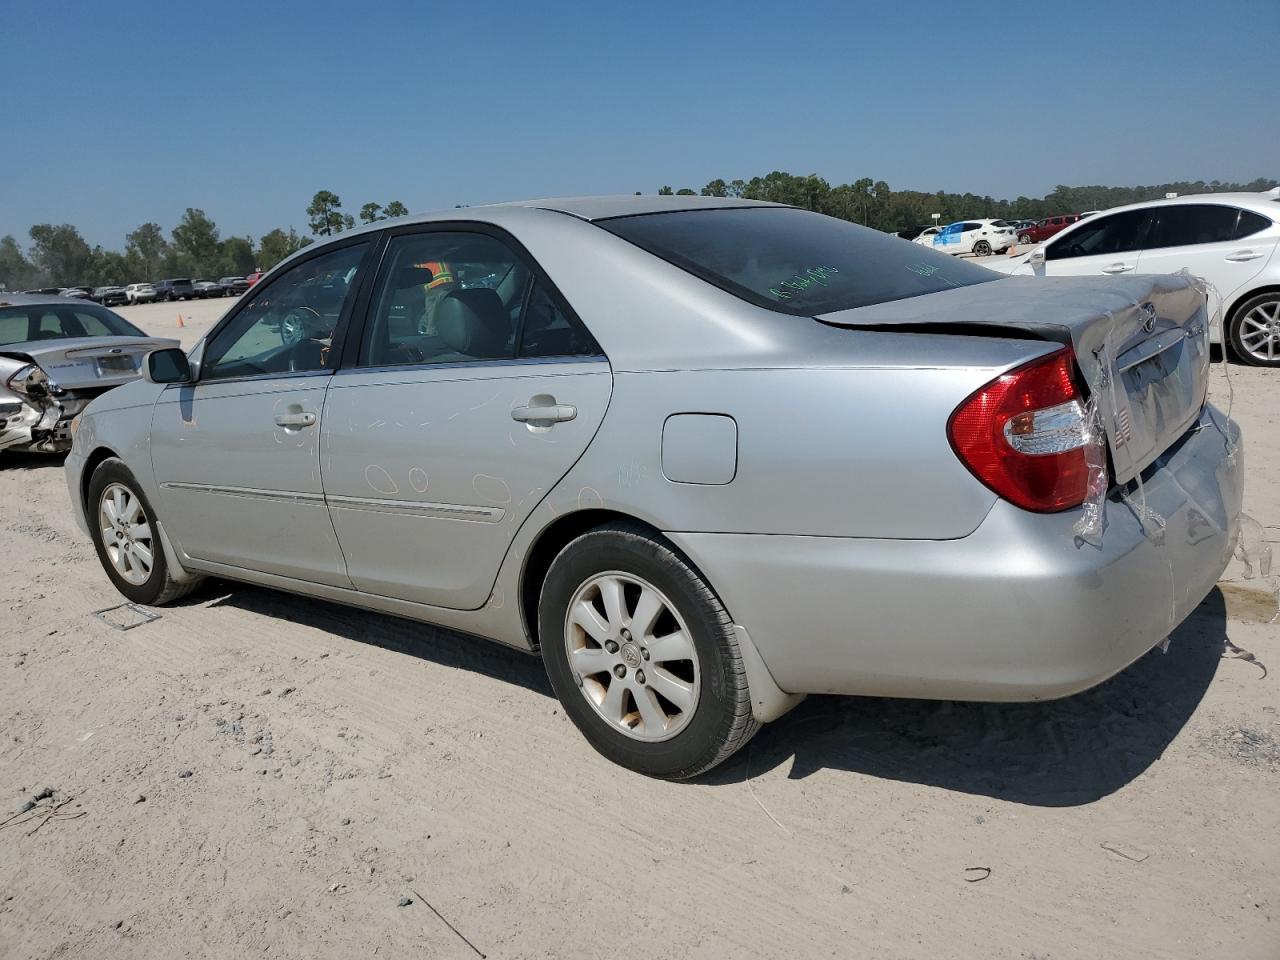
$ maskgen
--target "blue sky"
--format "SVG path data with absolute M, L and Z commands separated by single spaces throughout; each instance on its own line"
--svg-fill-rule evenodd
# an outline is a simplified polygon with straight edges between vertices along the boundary
M 903 188 L 1039 195 L 1060 183 L 1121 185 L 1191 179 L 1243 180 L 1280 174 L 1280 134 L 1274 42 L 1280 31 L 1280 2 L 1051 3 L 1029 0 L 1000 3 L 483 3 L 96 3 L 0 0 L 0 233 L 25 237 L 31 222 L 74 222 L 91 242 L 120 248 L 125 231 L 151 219 L 170 229 L 187 206 L 203 208 L 226 233 L 258 235 L 280 224 L 305 230 L 305 207 L 316 189 L 333 189 L 353 215 L 363 201 L 401 199 L 414 211 L 522 197 L 657 190 L 785 170 L 845 183 L 865 174 Z

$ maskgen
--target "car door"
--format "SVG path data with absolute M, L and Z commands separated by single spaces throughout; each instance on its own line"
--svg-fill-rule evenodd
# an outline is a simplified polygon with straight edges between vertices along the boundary
M 324 250 L 299 262 L 258 288 L 211 333 L 197 367 L 196 383 L 168 386 L 153 410 L 151 449 L 165 526 L 187 555 L 197 559 L 323 584 L 351 587 L 324 499 L 320 471 L 319 440 L 324 422 L 325 393 L 332 375 L 363 262 L 374 245 L 367 239 Z
M 1149 230 L 1150 209 L 1138 209 L 1087 218 L 1063 230 L 1044 245 L 1044 262 L 1032 264 L 1032 271 L 1038 275 L 1063 276 L 1125 275 L 1137 271 L 1142 245 Z
M 1170 273 L 1184 269 L 1211 282 L 1224 303 L 1231 303 L 1240 290 L 1262 271 L 1275 250 L 1280 231 L 1272 221 L 1257 213 L 1226 204 L 1188 203 L 1157 207 L 1150 239 L 1141 254 L 1139 267 L 1142 273 Z
M 536 264 L 504 233 L 471 223 L 401 230 L 387 241 L 354 361 L 336 373 L 329 391 L 322 435 L 322 470 L 326 497 L 352 582 L 365 592 L 456 609 L 475 609 L 485 604 L 505 553 L 522 522 L 582 454 L 602 420 L 613 387 L 610 367 L 588 332 Z

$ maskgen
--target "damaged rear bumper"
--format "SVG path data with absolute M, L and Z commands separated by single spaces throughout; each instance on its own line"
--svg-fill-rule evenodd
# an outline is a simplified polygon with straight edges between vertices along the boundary
M 1079 511 L 1036 515 L 999 501 L 973 535 L 942 541 L 674 533 L 669 535 L 713 582 L 735 621 L 747 629 L 779 688 L 790 693 L 825 693 L 1003 701 L 1051 699 L 1087 689 L 1117 673 L 1164 639 L 1212 590 L 1233 550 L 1242 499 L 1243 463 L 1237 428 L 1207 406 L 1196 427 L 1149 468 L 1143 481 L 1147 507 L 1164 525 L 1145 530 L 1132 509 L 1114 495 L 1105 502 L 1106 525 L 1099 546 L 1078 542 L 1072 528 Z
M 92 398 L 72 395 L 50 396 L 39 398 L 19 398 L 0 396 L 0 450 L 54 453 L 69 450 L 71 446 L 70 425 L 75 416 L 84 409 Z

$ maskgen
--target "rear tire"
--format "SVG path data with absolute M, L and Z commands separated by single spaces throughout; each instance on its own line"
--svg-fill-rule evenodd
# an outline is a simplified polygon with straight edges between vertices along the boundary
M 202 577 L 179 583 L 170 576 L 157 524 L 157 516 L 131 472 L 119 458 L 108 458 L 96 468 L 90 480 L 86 512 L 96 552 L 103 567 L 116 589 L 130 601 L 155 606 L 164 605 L 189 593 L 199 585 Z
M 690 563 L 663 538 L 639 524 L 619 523 L 594 528 L 568 544 L 553 561 L 542 586 L 538 612 L 542 656 L 552 685 L 569 717 L 597 752 L 621 766 L 649 776 L 674 780 L 691 778 L 723 762 L 749 741 L 761 725 L 753 717 L 745 669 L 730 617 L 720 601 Z
M 1280 292 L 1266 292 L 1250 298 L 1237 308 L 1227 326 L 1227 338 L 1231 349 L 1235 356 L 1244 363 L 1255 366 L 1274 368 L 1280 367 Z
M 984 257 L 992 255 L 992 249 L 989 242 L 984 240 L 976 242 L 973 249 L 974 255 L 978 257 Z

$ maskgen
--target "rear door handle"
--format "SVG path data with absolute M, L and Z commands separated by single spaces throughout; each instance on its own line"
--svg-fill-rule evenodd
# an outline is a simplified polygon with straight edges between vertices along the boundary
M 1115 263 L 1101 268 L 1101 272 L 1108 274 L 1119 274 L 1133 269 L 1133 265 L 1122 263 Z
M 291 413 L 276 415 L 273 422 L 282 427 L 293 427 L 297 428 L 315 425 L 317 418 L 316 414 L 311 412 L 301 412 L 299 413 Z
M 1245 262 L 1260 258 L 1263 254 L 1250 250 L 1243 250 L 1230 253 L 1224 258 L 1228 261 L 1235 262 Z
M 518 407 L 512 410 L 511 415 L 512 419 L 519 422 L 530 423 L 544 422 L 553 423 L 573 420 L 577 415 L 576 407 L 568 404 L 553 404 L 527 405 Z

